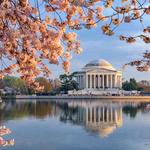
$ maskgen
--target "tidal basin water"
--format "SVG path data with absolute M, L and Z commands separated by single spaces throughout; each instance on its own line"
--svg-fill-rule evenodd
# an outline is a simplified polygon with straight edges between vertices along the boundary
M 122 102 L 90 101 L 86 101 L 52 101 L 24 101 L 16 102 L 12 101 L 0 103 L 0 124 L 5 126 L 11 129 L 12 133 L 9 135 L 2 137 L 5 139 L 9 139 L 14 138 L 15 142 L 15 146 L 0 147 L 1 150 L 65 150 L 150 150 L 150 104 L 147 102 Z

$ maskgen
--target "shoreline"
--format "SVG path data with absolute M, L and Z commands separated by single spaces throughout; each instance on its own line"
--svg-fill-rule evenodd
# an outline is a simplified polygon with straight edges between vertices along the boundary
M 12 96 L 2 97 L 6 100 L 12 100 L 10 99 L 14 100 L 15 99 L 17 101 L 28 100 L 26 101 L 31 100 L 31 101 L 34 100 L 45 100 L 49 101 L 60 100 L 65 100 L 69 101 L 70 99 L 70 101 L 75 100 L 98 100 L 103 101 L 101 100 L 112 101 L 149 101 L 150 103 L 150 96 L 108 96 L 92 95 L 85 95 L 71 96 L 67 95 L 55 96 L 43 96 L 27 95 L 15 95 L 17 96 Z

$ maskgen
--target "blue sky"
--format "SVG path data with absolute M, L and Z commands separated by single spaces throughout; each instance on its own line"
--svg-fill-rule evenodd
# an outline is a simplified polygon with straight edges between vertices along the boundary
M 79 55 L 73 55 L 73 58 L 71 64 L 71 72 L 80 70 L 85 64 L 92 60 L 99 59 L 105 59 L 111 63 L 115 68 L 120 69 L 122 65 L 138 58 L 142 58 L 142 53 L 150 47 L 150 44 L 146 44 L 142 41 L 140 40 L 133 44 L 128 44 L 123 41 L 120 41 L 118 38 L 119 35 L 123 33 L 123 34 L 128 35 L 136 35 L 142 32 L 142 26 L 139 22 L 135 21 L 131 24 L 124 24 L 119 27 L 116 31 L 115 35 L 110 37 L 103 35 L 101 29 L 100 30 L 101 22 L 97 27 L 97 28 L 90 30 L 86 30 L 86 29 L 78 31 L 78 37 L 81 42 L 81 45 L 84 51 Z M 128 79 L 132 77 L 133 77 L 138 80 L 150 80 L 150 72 L 140 72 L 136 71 L 136 69 L 132 67 L 127 67 L 123 72 L 123 76 L 124 80 Z M 52 65 L 51 67 L 53 72 L 52 77 L 57 77 L 60 75 L 59 74 L 63 73 L 63 68 L 62 70 L 61 66 L 56 66 L 58 67 Z M 147 15 L 144 19 L 144 26 L 148 26 L 150 21 L 150 17 L 149 19 Z
M 146 44 L 140 40 L 133 44 L 128 44 L 123 41 L 120 41 L 118 37 L 120 34 L 124 34 L 128 36 L 131 35 L 136 35 L 140 34 L 143 29 L 143 27 L 139 21 L 133 21 L 132 23 L 128 24 L 125 23 L 120 26 L 116 30 L 116 32 L 114 36 L 109 37 L 105 35 L 102 34 L 101 27 L 106 22 L 102 23 L 99 23 L 97 27 L 93 29 L 89 30 L 84 29 L 76 32 L 81 43 L 81 47 L 83 48 L 83 52 L 79 55 L 73 55 L 73 60 L 72 58 L 70 72 L 82 70 L 80 69 L 86 64 L 92 60 L 99 59 L 105 59 L 111 63 L 115 68 L 120 69 L 121 69 L 122 65 L 129 62 L 133 60 L 142 58 L 142 53 L 146 51 L 144 50 L 149 50 L 150 44 Z M 127 67 L 123 72 L 123 76 L 124 80 L 126 80 L 133 77 L 138 80 L 150 80 L 150 71 L 148 72 L 140 72 L 136 71 L 136 69 L 132 67 Z M 59 66 L 53 65 L 49 65 L 50 68 L 52 72 L 51 78 L 55 78 L 59 77 L 59 75 L 64 73 L 64 71 L 62 68 L 61 63 Z M 150 17 L 149 17 L 145 15 L 143 19 L 144 27 L 149 26 L 150 21 Z M 104 15 L 108 15 L 112 13 L 113 12 L 109 9 L 105 9 Z M 115 0 L 115 3 L 117 6 L 120 5 L 120 1 Z M 43 10 L 43 7 L 41 7 L 41 10 Z M 41 16 L 44 16 L 43 12 Z M 34 4 L 32 0 L 31 2 Z M 148 1 L 147 4 L 145 5 L 148 5 Z

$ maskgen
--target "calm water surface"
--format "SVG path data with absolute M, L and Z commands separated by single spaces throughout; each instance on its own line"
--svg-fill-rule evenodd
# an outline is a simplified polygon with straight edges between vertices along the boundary
M 49 101 L 28 101 L 24 102 L 4 102 L 0 104 L 0 124 L 6 126 L 12 130 L 12 134 L 2 137 L 8 139 L 15 138 L 15 145 L 8 147 L 0 147 L 1 150 L 58 150 L 150 150 L 150 104 L 146 103 L 120 102 L 113 102 L 91 101 L 68 101 L 70 102 L 56 101 L 51 102 Z

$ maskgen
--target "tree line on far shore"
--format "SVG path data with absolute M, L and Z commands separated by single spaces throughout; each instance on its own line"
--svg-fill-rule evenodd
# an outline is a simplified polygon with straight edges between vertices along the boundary
M 134 78 L 130 78 L 129 81 L 125 80 L 127 81 L 123 82 L 122 88 L 127 91 L 130 91 L 135 90 L 140 91 L 144 93 L 150 93 L 150 81 L 144 80 L 143 80 L 139 82 L 137 82 Z
M 75 79 L 76 72 L 71 73 L 73 74 L 63 74 L 58 77 L 60 78 L 52 79 L 47 79 L 44 77 L 40 77 L 36 78 L 36 82 L 37 82 L 41 85 L 39 86 L 43 86 L 43 91 L 38 93 L 33 88 L 29 87 L 27 83 L 22 79 L 18 77 L 9 76 L 5 76 L 1 81 L 0 79 L 0 93 L 3 94 L 36 94 L 34 93 L 41 95 L 49 95 L 64 94 L 68 94 L 66 93 L 70 90 L 78 90 L 78 84 Z M 150 93 L 150 82 L 145 80 L 146 81 L 142 81 L 138 82 L 133 78 L 130 78 L 129 81 L 124 81 L 122 86 L 123 90 L 130 91 L 134 90 L 141 91 L 146 93 Z
M 40 92 L 38 92 L 34 89 L 28 86 L 28 85 L 25 80 L 22 79 L 18 77 L 10 76 L 6 76 L 2 79 L 0 81 L 0 94 L 36 94 L 34 93 L 41 95 L 39 94 L 45 95 L 49 94 L 50 95 L 54 95 L 62 93 L 66 94 L 68 91 L 69 90 L 74 90 L 74 89 L 78 90 L 78 85 L 76 81 L 75 80 L 75 72 L 71 74 L 63 74 L 58 77 L 60 78 L 52 79 L 47 79 L 44 77 L 38 77 L 36 78 L 36 82 L 38 82 L 40 86 L 43 86 L 43 90 Z

